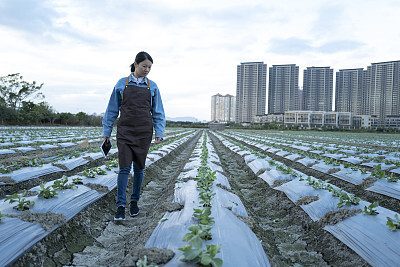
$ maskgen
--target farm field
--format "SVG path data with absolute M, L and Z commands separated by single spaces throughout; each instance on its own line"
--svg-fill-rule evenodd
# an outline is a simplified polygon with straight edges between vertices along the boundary
M 147 258 L 147 262 L 163 266 L 195 266 L 196 262 L 211 263 L 215 266 L 264 266 L 395 266 L 400 259 L 400 204 L 400 135 L 389 135 L 310 132 L 293 132 L 232 130 L 218 131 L 187 129 L 167 129 L 164 141 L 158 145 L 152 145 L 147 160 L 140 202 L 141 214 L 118 223 L 114 222 L 117 168 L 115 139 L 111 157 L 105 159 L 99 151 L 101 128 L 78 128 L 2 127 L 0 131 L 0 219 L 0 265 L 29 266 L 135 266 Z

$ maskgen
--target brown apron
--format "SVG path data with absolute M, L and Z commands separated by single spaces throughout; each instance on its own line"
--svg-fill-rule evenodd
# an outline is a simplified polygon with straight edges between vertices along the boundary
M 117 133 L 117 144 L 119 152 L 119 167 L 122 168 L 129 166 L 134 162 L 142 169 L 144 169 L 147 154 L 151 143 L 153 131 L 153 125 L 151 113 L 151 96 L 149 80 L 147 78 L 147 88 L 134 85 L 128 85 L 128 76 L 122 98 L 122 103 L 120 111 L 120 118 L 118 122 Z

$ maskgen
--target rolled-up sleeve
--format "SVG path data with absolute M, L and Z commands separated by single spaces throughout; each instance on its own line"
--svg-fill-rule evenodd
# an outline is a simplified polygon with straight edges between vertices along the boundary
M 152 101 L 152 106 L 151 110 L 152 112 L 153 124 L 155 131 L 155 137 L 158 137 L 163 138 L 163 134 L 165 129 L 166 120 L 165 122 L 165 115 L 162 101 L 160 92 L 156 84 L 154 82 L 154 95 Z
M 117 91 L 117 86 L 115 86 L 110 98 L 105 114 L 104 114 L 102 122 L 103 126 L 103 136 L 110 137 L 113 129 L 113 126 L 119 114 L 119 111 L 122 100 L 120 95 Z

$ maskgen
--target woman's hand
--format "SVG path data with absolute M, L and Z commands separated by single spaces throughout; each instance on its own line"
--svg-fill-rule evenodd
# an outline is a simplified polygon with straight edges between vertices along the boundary
M 161 143 L 160 142 L 164 139 L 160 137 L 159 137 L 155 137 L 155 144 Z
M 108 143 L 109 141 L 109 137 L 103 136 L 103 138 L 102 136 L 103 140 L 107 140 Z

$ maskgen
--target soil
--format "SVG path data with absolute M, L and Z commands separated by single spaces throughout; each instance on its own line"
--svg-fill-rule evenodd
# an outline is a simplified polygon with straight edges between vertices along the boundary
M 147 263 L 161 266 L 173 257 L 174 253 L 170 250 L 144 247 L 151 234 L 166 212 L 182 209 L 182 205 L 172 202 L 175 182 L 189 158 L 201 133 L 200 130 L 196 136 L 160 160 L 146 168 L 139 205 L 140 213 L 135 217 L 130 217 L 127 211 L 125 221 L 114 222 L 116 189 L 110 191 L 98 201 L 85 209 L 76 216 L 54 231 L 24 254 L 13 266 L 136 266 L 137 261 L 147 259 Z M 218 165 L 222 167 L 231 187 L 229 191 L 239 196 L 247 211 L 248 217 L 237 216 L 248 225 L 258 238 L 272 266 L 370 266 L 364 260 L 328 232 L 322 229 L 324 225 L 335 223 L 354 214 L 359 211 L 344 211 L 327 215 L 319 221 L 315 223 L 299 206 L 317 200 L 316 198 L 301 198 L 296 204 L 291 202 L 284 193 L 276 190 L 254 174 L 241 157 L 228 149 L 211 133 L 210 137 L 220 159 Z M 311 176 L 310 169 L 275 156 L 274 158 Z M 366 190 L 346 184 L 347 188 L 358 192 Z M 377 194 L 370 192 L 370 198 L 378 198 Z M 327 179 L 326 175 L 318 172 L 318 176 Z M 105 164 L 100 160 L 97 165 Z M 128 197 L 131 189 L 128 185 Z M 95 190 L 104 190 L 103 187 Z

